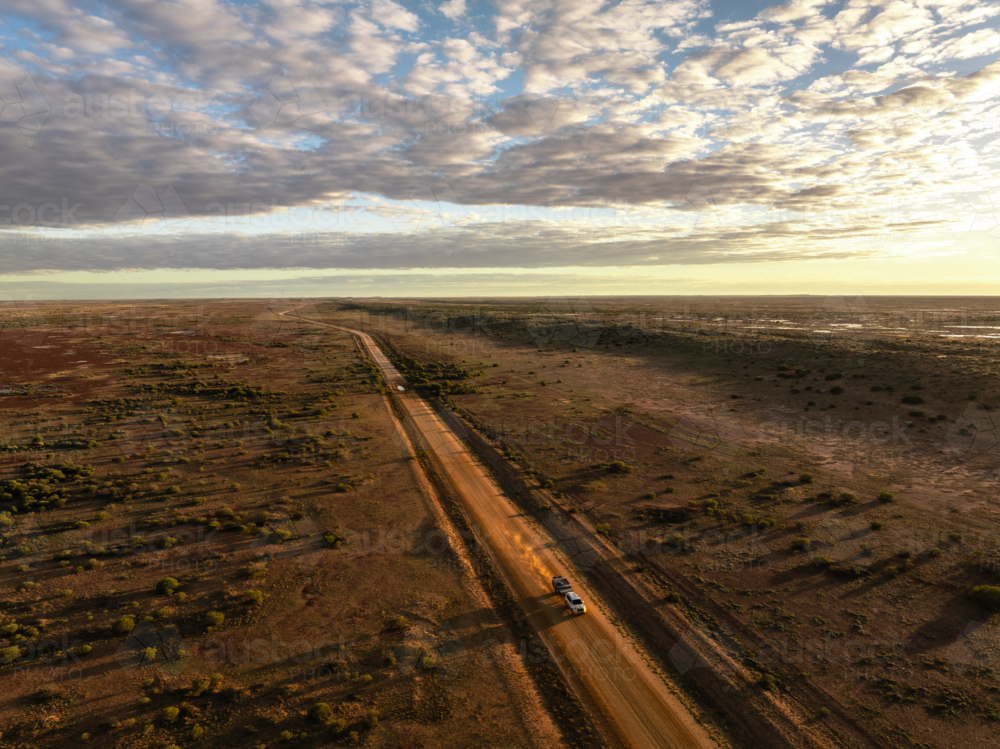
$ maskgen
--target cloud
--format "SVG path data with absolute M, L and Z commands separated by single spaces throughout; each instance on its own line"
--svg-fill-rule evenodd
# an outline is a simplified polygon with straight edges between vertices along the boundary
M 821 216 L 862 210 L 887 196 L 916 207 L 901 232 L 914 237 L 948 229 L 949 217 L 932 206 L 932 196 L 990 190 L 999 175 L 1000 62 L 978 62 L 1000 51 L 996 6 L 969 0 L 885 0 L 881 2 L 792 0 L 735 23 L 719 21 L 706 1 L 509 0 L 492 11 L 495 34 L 457 32 L 468 11 L 463 0 L 423 7 L 384 0 L 227 2 L 216 0 L 135 0 L 114 4 L 73 4 L 59 0 L 10 0 L 4 10 L 26 22 L 16 48 L 0 62 L 4 91 L 34 90 L 45 104 L 29 129 L 11 93 L 0 118 L 0 240 L 81 237 L 83 252 L 18 253 L 3 260 L 5 269 L 80 267 L 156 267 L 162 246 L 151 256 L 129 238 L 105 239 L 123 205 L 141 184 L 161 195 L 172 188 L 198 228 L 173 242 L 169 262 L 205 262 L 214 267 L 270 267 L 282 258 L 266 248 L 283 247 L 279 228 L 220 239 L 198 222 L 223 213 L 263 215 L 365 203 L 352 217 L 376 226 L 314 233 L 301 255 L 310 268 L 325 262 L 397 267 L 426 263 L 502 262 L 646 262 L 645 258 L 717 262 L 723 257 L 796 257 L 795 232 L 806 232 L 821 254 L 838 252 L 836 243 L 889 229 L 876 214 L 831 227 Z M 585 229 L 572 223 L 479 225 L 468 216 L 506 205 L 596 211 L 618 203 L 636 207 L 642 217 L 628 243 L 612 242 L 598 223 Z M 457 207 L 426 236 L 392 240 L 381 231 L 417 185 L 448 185 Z M 435 254 L 434 243 L 453 230 L 480 243 L 478 253 Z M 794 219 L 759 221 L 761 213 L 789 211 Z M 364 234 L 355 244 L 338 246 L 347 234 Z M 261 100 L 275 111 L 263 126 Z M 18 218 L 34 220 L 2 222 L 20 204 Z
M 443 15 L 452 20 L 456 20 L 466 14 L 466 4 L 465 0 L 448 0 L 448 2 L 442 3 L 438 9 Z

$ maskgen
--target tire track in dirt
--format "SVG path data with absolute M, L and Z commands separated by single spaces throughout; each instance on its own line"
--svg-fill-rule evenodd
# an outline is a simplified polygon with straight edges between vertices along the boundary
M 484 467 L 428 403 L 411 391 L 408 384 L 366 332 L 290 315 L 291 310 L 282 314 L 291 318 L 356 334 L 380 369 L 394 396 L 420 433 L 433 464 L 459 498 L 473 530 L 494 561 L 533 628 L 556 659 L 570 684 L 597 719 L 607 728 L 615 743 L 629 747 L 668 747 L 672 749 L 699 749 L 718 746 L 598 607 L 591 607 L 585 616 L 573 617 L 551 590 L 550 579 L 556 575 L 568 576 L 583 600 L 595 600 L 584 581 L 565 566 L 555 550 L 551 539 L 543 539 L 501 491 Z

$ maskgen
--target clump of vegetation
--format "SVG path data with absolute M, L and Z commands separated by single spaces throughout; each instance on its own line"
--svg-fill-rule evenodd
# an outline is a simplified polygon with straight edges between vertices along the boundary
M 628 464 L 622 461 L 614 461 L 606 465 L 606 469 L 608 473 L 623 474 L 632 473 L 635 469 Z
M 410 625 L 408 619 L 404 616 L 398 616 L 389 621 L 387 628 L 391 630 L 401 630 L 406 628 Z
M 205 614 L 204 620 L 207 627 L 216 627 L 221 625 L 225 621 L 225 616 L 223 613 L 216 611 L 210 611 Z
M 973 588 L 972 593 L 976 598 L 988 608 L 994 611 L 1000 611 L 1000 586 L 988 585 L 981 585 Z
M 809 473 L 802 473 L 799 477 L 799 483 L 812 483 L 813 479 L 813 475 Z
M 792 548 L 798 550 L 807 551 L 811 549 L 811 539 L 804 537 L 799 537 L 792 540 L 791 544 Z
M 244 592 L 243 597 L 244 601 L 252 605 L 260 606 L 263 603 L 264 595 L 260 590 L 249 590 Z
M 321 703 L 316 703 L 310 708 L 308 713 L 310 720 L 321 723 L 325 723 L 329 721 L 333 713 L 332 707 L 327 703 L 319 702 Z
M 126 615 L 119 618 L 113 625 L 113 630 L 115 634 L 127 634 L 135 628 L 136 623 L 134 616 Z
M 887 491 L 883 491 L 878 495 L 878 499 L 882 502 L 891 503 L 895 501 L 895 497 L 893 493 Z
M 171 577 L 166 577 L 157 582 L 156 587 L 157 592 L 164 595 L 173 595 L 180 586 L 179 580 Z
M 778 684 L 777 680 L 773 674 L 767 673 L 765 672 L 758 675 L 757 682 L 765 691 L 772 692 L 778 691 Z

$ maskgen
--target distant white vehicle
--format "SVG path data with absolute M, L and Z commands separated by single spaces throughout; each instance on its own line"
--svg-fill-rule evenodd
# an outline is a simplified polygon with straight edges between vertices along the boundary
M 586 613 L 586 606 L 576 593 L 572 591 L 565 594 L 565 602 L 573 614 L 582 614 Z
M 400 385 L 397 385 L 396 387 L 398 391 L 402 392 L 405 391 L 405 387 Z

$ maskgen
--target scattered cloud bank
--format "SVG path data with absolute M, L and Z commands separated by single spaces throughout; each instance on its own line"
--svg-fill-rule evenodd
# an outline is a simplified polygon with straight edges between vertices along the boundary
M 1000 53 L 999 5 L 964 0 L 793 0 L 741 19 L 734 5 L 701 1 L 501 0 L 488 12 L 463 0 L 431 4 L 281 0 L 239 4 L 208 0 L 122 0 L 117 3 L 9 0 L 0 42 L 0 240 L 6 273 L 51 269 L 325 267 L 368 268 L 679 264 L 859 256 L 908 250 L 944 254 L 1000 238 Z M 307 209 L 316 222 L 290 228 L 280 218 Z

